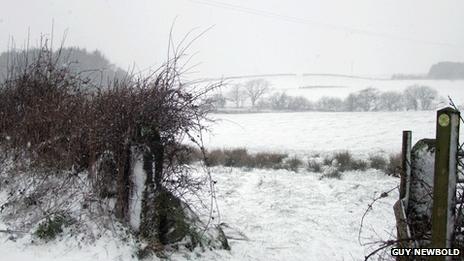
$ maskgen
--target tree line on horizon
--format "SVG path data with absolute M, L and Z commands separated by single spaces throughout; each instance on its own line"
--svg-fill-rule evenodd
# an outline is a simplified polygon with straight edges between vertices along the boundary
M 355 92 L 351 93 L 345 98 L 331 97 L 325 96 L 316 101 L 312 101 L 305 97 L 301 96 L 292 96 L 280 91 L 271 92 L 270 83 L 263 79 L 255 79 L 241 84 L 236 84 L 231 86 L 225 95 L 218 93 L 210 97 L 215 107 L 216 111 L 225 111 L 229 110 L 240 111 L 246 110 L 259 111 L 265 111 L 269 110 L 278 111 L 322 111 L 333 112 L 344 111 L 348 112 L 365 111 L 395 111 L 418 110 L 432 110 L 441 104 L 445 104 L 445 99 L 439 96 L 437 91 L 431 87 L 419 85 L 414 85 L 407 87 L 403 92 L 393 91 L 386 91 L 384 92 L 374 88 L 368 88 Z

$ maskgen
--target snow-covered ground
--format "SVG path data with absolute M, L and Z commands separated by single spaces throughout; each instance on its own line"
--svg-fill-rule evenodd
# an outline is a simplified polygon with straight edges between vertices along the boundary
M 231 251 L 183 252 L 171 254 L 170 260 L 355 260 L 361 260 L 371 249 L 358 243 L 358 234 L 362 216 L 374 197 L 378 197 L 381 193 L 397 186 L 398 180 L 373 170 L 362 172 L 346 172 L 341 180 L 333 179 L 319 179 L 319 174 L 306 172 L 302 170 L 298 173 L 281 170 L 247 170 L 220 167 L 212 169 L 213 177 L 217 182 L 217 196 L 221 219 L 215 221 L 225 223 L 226 234 L 235 239 L 230 239 Z M 108 233 L 91 245 L 78 244 L 79 239 L 69 238 L 44 244 L 31 244 L 31 237 L 27 236 L 15 242 L 8 240 L 7 234 L 0 233 L 0 260 L 19 261 L 28 260 L 133 260 L 135 249 L 132 241 L 122 242 Z M 390 239 L 394 229 L 394 218 L 392 206 L 398 197 L 396 190 L 387 196 L 378 201 L 366 217 L 360 241 L 366 243 L 381 239 Z
M 399 180 L 375 171 L 345 173 L 341 180 L 331 179 L 319 179 L 317 174 L 305 172 L 296 173 L 285 171 L 255 170 L 251 172 L 235 169 L 219 168 L 214 170 L 214 178 L 218 180 L 219 204 L 223 222 L 245 235 L 248 240 L 230 240 L 232 249 L 230 253 L 218 252 L 217 256 L 208 254 L 206 259 L 218 260 L 362 260 L 369 252 L 370 248 L 361 246 L 358 241 L 358 234 L 362 217 L 369 203 L 382 192 L 397 186 Z M 394 233 L 395 222 L 392 206 L 398 197 L 396 190 L 387 197 L 377 202 L 372 211 L 367 215 L 360 241 L 366 243 L 381 239 L 390 239 L 390 233 Z
M 32 239 L 29 235 L 14 241 L 8 239 L 8 234 L 0 234 L 0 260 L 11 261 L 47 261 L 51 260 L 70 261 L 99 261 L 108 260 L 122 261 L 137 260 L 134 256 L 135 250 L 131 243 L 122 241 L 113 237 L 109 234 L 105 235 L 93 244 L 78 243 L 80 239 L 75 237 L 62 239 L 47 243 L 31 243 Z
M 435 138 L 436 111 L 405 111 L 403 112 L 309 112 L 275 113 L 235 114 L 216 114 L 212 116 L 217 121 L 210 126 L 211 132 L 204 137 L 205 146 L 211 148 L 243 147 L 255 151 L 282 151 L 299 154 L 307 154 L 340 150 L 350 150 L 356 154 L 383 153 L 397 153 L 401 151 L 402 130 L 412 130 L 413 143 L 422 138 Z

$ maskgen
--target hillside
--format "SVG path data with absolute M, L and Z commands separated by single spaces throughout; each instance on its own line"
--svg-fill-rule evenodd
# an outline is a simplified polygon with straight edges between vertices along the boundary
M 454 62 L 439 62 L 439 63 L 432 65 L 428 73 L 428 77 L 434 79 L 464 79 L 464 63 Z
M 106 86 L 108 82 L 114 79 L 121 79 L 126 75 L 125 71 L 110 62 L 100 51 L 96 50 L 90 52 L 85 49 L 76 47 L 68 47 L 53 51 L 54 58 L 58 59 L 58 64 L 64 67 L 68 67 L 71 71 L 91 80 L 94 84 L 99 85 Z M 32 48 L 27 51 L 21 50 L 12 50 L 8 52 L 4 52 L 0 54 L 0 82 L 6 78 L 10 67 L 13 65 L 20 68 L 34 60 L 39 55 L 40 50 L 36 48 Z

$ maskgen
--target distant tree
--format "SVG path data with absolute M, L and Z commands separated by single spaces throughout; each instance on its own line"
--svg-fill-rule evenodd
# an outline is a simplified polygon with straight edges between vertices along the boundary
M 276 110 L 281 110 L 288 109 L 289 99 L 290 97 L 283 92 L 282 93 L 276 92 L 269 97 L 269 101 L 271 109 Z
M 437 91 L 427 86 L 412 85 L 406 88 L 404 92 L 404 95 L 406 103 L 406 108 L 412 110 L 429 110 L 433 109 L 435 103 L 438 99 L 438 95 Z
M 344 109 L 347 111 L 355 111 L 357 109 L 356 96 L 355 94 L 351 93 L 350 93 L 346 99 L 345 97 L 344 104 Z
M 372 88 L 369 88 L 359 91 L 358 95 L 359 103 L 363 111 L 374 111 L 378 110 L 379 92 L 377 89 Z
M 342 111 L 344 108 L 344 103 L 342 99 L 333 97 L 329 97 L 323 96 L 325 97 L 320 98 L 317 103 L 316 105 L 316 109 L 322 111 L 331 111 L 333 112 L 338 111 Z
M 269 91 L 269 82 L 263 79 L 255 79 L 249 81 L 245 83 L 244 88 L 246 94 L 250 99 L 252 107 L 254 108 L 256 104 L 256 101 Z
M 272 109 L 270 101 L 270 99 L 265 99 L 263 98 L 259 100 L 256 104 L 256 108 L 260 110 L 267 109 Z
M 372 88 L 367 88 L 358 92 L 350 94 L 345 101 L 345 109 L 348 111 L 374 111 L 379 110 L 379 90 Z
M 313 104 L 306 98 L 302 96 L 290 96 L 283 92 L 274 92 L 270 97 L 260 99 L 257 103 L 256 107 L 260 109 L 264 109 L 266 108 L 274 110 L 302 111 L 309 110 L 313 109 Z
M 246 97 L 246 95 L 243 89 L 242 85 L 238 84 L 233 84 L 229 92 L 227 94 L 227 98 L 232 101 L 235 105 L 236 108 L 238 108 L 242 106 L 244 101 Z
M 313 109 L 313 105 L 307 98 L 300 96 L 292 97 L 291 95 L 289 101 L 288 105 L 288 109 L 294 111 L 298 111 L 311 110 Z
M 392 91 L 386 91 L 388 92 L 381 93 L 379 97 L 379 109 L 385 111 L 399 111 L 404 109 L 405 108 L 404 99 L 403 95 L 400 93 Z
M 210 104 L 215 108 L 213 109 L 224 108 L 226 103 L 226 99 L 222 94 L 218 93 L 211 96 L 206 102 L 208 104 Z

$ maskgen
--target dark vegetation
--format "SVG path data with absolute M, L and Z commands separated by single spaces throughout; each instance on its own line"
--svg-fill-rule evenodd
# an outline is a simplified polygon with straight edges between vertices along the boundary
M 344 152 L 339 152 L 335 153 L 332 159 L 332 164 L 334 164 L 338 165 L 338 169 L 343 172 L 343 171 L 358 170 L 363 171 L 367 169 L 368 165 L 367 161 L 362 160 L 354 159 L 351 153 L 347 151 L 342 151 Z
M 123 79 L 127 74 L 124 70 L 111 63 L 100 51 L 96 50 L 90 52 L 85 49 L 74 47 L 63 47 L 51 53 L 54 59 L 54 65 L 58 68 L 64 68 L 71 73 L 77 75 L 82 79 L 91 81 L 92 85 L 105 87 L 109 85 L 111 81 Z M 42 50 L 39 48 L 32 48 L 26 51 L 14 49 L 0 54 L 0 82 L 14 75 L 13 67 L 19 67 L 24 68 L 38 57 Z
M 313 172 L 318 173 L 322 172 L 323 168 L 321 167 L 323 167 L 322 163 L 314 159 L 309 159 L 307 163 L 307 169 L 309 172 Z
M 384 157 L 377 155 L 370 155 L 369 157 L 370 165 L 372 168 L 380 170 L 384 170 L 387 168 L 388 162 Z
M 156 75 L 145 78 L 136 78 L 128 75 L 122 80 L 116 79 L 104 90 L 77 75 L 67 68 L 58 66 L 52 52 L 45 46 L 32 60 L 30 64 L 20 67 L 12 66 L 11 74 L 0 86 L 0 132 L 2 143 L 7 145 L 12 149 L 21 149 L 28 148 L 29 153 L 35 162 L 54 165 L 58 163 L 60 168 L 69 169 L 86 169 L 95 163 L 96 159 L 107 151 L 111 151 L 118 165 L 123 167 L 127 148 L 130 143 L 143 143 L 152 138 L 167 148 L 174 149 L 180 136 L 185 135 L 190 131 L 200 130 L 199 120 L 205 116 L 209 108 L 203 101 L 202 97 L 208 90 L 203 90 L 196 92 L 187 91 L 187 87 L 180 83 L 176 69 L 169 66 L 162 68 Z
M 399 177 L 400 155 L 394 154 L 390 155 L 388 159 L 381 155 L 370 155 L 367 160 L 355 158 L 349 151 L 344 151 L 336 152 L 332 155 L 321 158 L 321 156 L 311 157 L 305 162 L 297 156 L 290 156 L 284 153 L 261 152 L 255 153 L 249 153 L 245 148 L 229 149 L 221 149 L 205 150 L 205 156 L 197 149 L 186 146 L 185 149 L 188 153 L 184 154 L 182 161 L 185 164 L 191 164 L 204 160 L 207 166 L 220 166 L 244 168 L 279 169 L 283 169 L 298 172 L 303 168 L 310 172 L 323 173 L 329 168 L 334 170 L 333 175 L 327 175 L 330 177 L 341 177 L 341 173 L 347 171 L 364 171 L 370 168 L 382 171 L 389 175 Z
M 39 225 L 37 229 L 35 230 L 34 235 L 40 239 L 47 241 L 49 241 L 53 240 L 63 232 L 63 228 L 65 227 L 69 227 L 71 225 L 76 222 L 76 221 L 71 218 L 68 216 L 60 214 L 56 214 L 55 216 L 51 217 L 49 217 L 41 223 Z
M 250 154 L 245 148 L 229 149 L 221 149 L 205 150 L 205 157 L 197 150 L 189 148 L 191 152 L 188 163 L 191 163 L 204 160 L 207 166 L 216 166 L 237 167 L 254 168 L 277 169 L 288 169 L 296 171 L 298 167 L 302 164 L 300 160 L 296 158 L 289 158 L 287 154 L 279 153 L 270 153 L 262 152 L 254 154 Z
M 181 155 L 186 154 L 178 143 L 186 137 L 199 146 L 197 150 L 202 151 L 201 133 L 204 129 L 201 123 L 212 107 L 206 94 L 221 84 L 216 83 L 201 87 L 182 83 L 181 76 L 184 72 L 178 62 L 185 49 L 178 47 L 169 50 L 174 54 L 162 67 L 146 76 L 123 75 L 104 82 L 97 82 L 68 66 L 63 66 L 68 60 L 62 58 L 66 53 L 65 48 L 53 52 L 45 42 L 35 51 L 11 52 L 6 75 L 0 86 L 0 147 L 3 163 L 10 161 L 10 167 L 0 173 L 1 184 L 13 184 L 7 201 L 1 205 L 1 210 L 6 212 L 11 220 L 21 220 L 20 229 L 27 229 L 41 221 L 34 234 L 39 237 L 49 241 L 61 232 L 68 219 L 79 208 L 102 226 L 114 227 L 112 215 L 121 223 L 131 227 L 139 238 L 148 244 L 145 249 L 149 252 L 162 250 L 164 245 L 175 243 L 187 237 L 200 239 L 189 242 L 192 248 L 212 240 L 203 239 L 208 233 L 200 231 L 191 224 L 200 224 L 200 220 L 191 220 L 195 214 L 177 195 L 196 191 L 208 184 L 210 193 L 214 193 L 213 181 L 191 179 L 189 169 L 181 163 Z M 132 224 L 131 195 L 134 190 L 134 164 L 138 161 L 143 161 L 143 172 L 146 177 L 141 202 L 140 224 L 136 227 Z M 111 198 L 116 202 L 114 207 L 104 208 L 104 202 Z M 226 238 L 222 237 L 219 247 L 228 248 Z
M 386 170 L 386 174 L 398 177 L 400 176 L 401 168 L 401 154 L 399 153 L 397 154 L 391 154 L 389 158 L 389 162 L 385 170 Z

